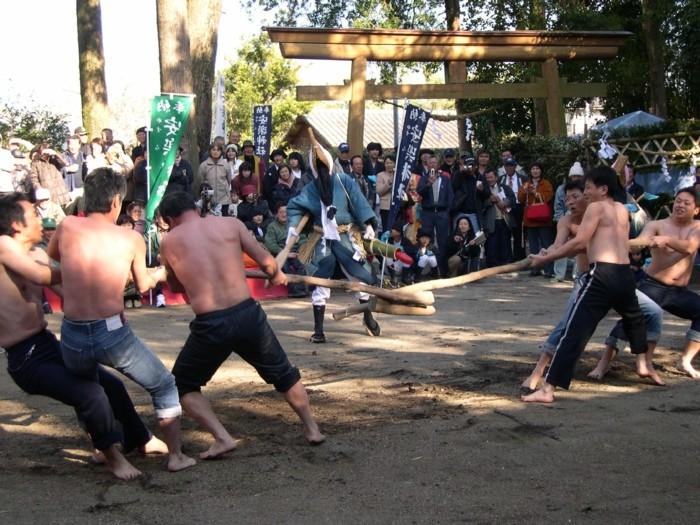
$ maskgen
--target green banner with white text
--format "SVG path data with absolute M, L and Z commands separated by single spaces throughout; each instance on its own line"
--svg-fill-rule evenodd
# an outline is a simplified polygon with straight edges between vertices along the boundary
M 146 208 L 146 220 L 148 226 L 152 222 L 155 212 L 165 192 L 182 136 L 190 114 L 194 95 L 181 95 L 163 94 L 153 98 L 151 106 L 151 118 L 150 131 L 148 135 L 148 155 L 150 192 Z

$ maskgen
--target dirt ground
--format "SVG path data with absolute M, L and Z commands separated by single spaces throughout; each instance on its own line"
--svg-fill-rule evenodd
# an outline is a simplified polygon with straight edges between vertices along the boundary
M 668 387 L 654 387 L 635 377 L 631 355 L 624 353 L 603 385 L 584 379 L 602 350 L 601 341 L 615 318 L 609 317 L 600 326 L 579 365 L 574 385 L 552 406 L 527 406 L 516 400 L 517 387 L 536 359 L 538 345 L 557 321 L 570 286 L 513 274 L 437 293 L 438 315 L 428 318 L 378 316 L 383 328 L 380 339 L 365 336 L 358 317 L 339 322 L 326 320 L 328 345 L 309 345 L 312 317 L 307 300 L 270 301 L 263 305 L 291 360 L 300 368 L 327 443 L 314 449 L 304 443 L 297 421 L 282 399 L 236 356 L 227 361 L 205 390 L 226 427 L 241 440 L 240 448 L 224 460 L 198 463 L 196 467 L 177 474 L 164 472 L 161 458 L 129 457 L 146 474 L 139 482 L 116 482 L 103 468 L 88 464 L 85 440 L 70 409 L 46 398 L 28 396 L 15 387 L 3 366 L 0 372 L 0 523 L 15 524 L 351 523 L 698 523 L 700 484 L 700 384 L 680 375 L 676 366 L 687 323 L 667 314 L 658 359 Z M 170 367 L 186 335 L 191 314 L 188 307 L 128 311 L 133 328 Z M 187 418 L 183 419 L 185 450 L 195 455 L 206 447 L 209 439 Z M 129 382 L 134 402 L 152 429 L 155 421 L 147 394 Z M 335 294 L 329 311 L 352 302 L 350 295 Z M 53 315 L 49 326 L 56 331 L 61 317 Z

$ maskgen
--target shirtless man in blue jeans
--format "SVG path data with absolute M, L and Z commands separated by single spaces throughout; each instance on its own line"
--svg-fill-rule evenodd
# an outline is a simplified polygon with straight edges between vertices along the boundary
M 124 317 L 123 290 L 131 272 L 138 291 L 144 293 L 166 278 L 163 267 L 150 272 L 146 269 L 146 246 L 141 236 L 134 231 L 116 226 L 126 188 L 125 179 L 108 168 L 99 168 L 90 173 L 84 182 L 84 198 L 86 217 L 68 217 L 61 224 L 48 245 L 48 255 L 61 263 L 64 303 L 64 318 L 61 331 L 61 349 L 66 366 L 74 374 L 95 379 L 99 363 L 115 368 L 147 390 L 151 395 L 160 427 L 169 450 L 167 468 L 171 471 L 179 471 L 195 464 L 195 460 L 184 455 L 181 450 L 180 431 L 181 408 L 174 379 L 162 363 L 140 340 L 131 330 Z
M 105 462 L 116 478 L 127 480 L 140 474 L 125 458 L 119 446 L 125 451 L 138 447 L 142 453 L 161 453 L 166 451 L 164 444 L 150 434 L 138 415 L 121 381 L 102 369 L 98 370 L 97 381 L 76 377 L 67 370 L 63 362 L 58 341 L 47 328 L 42 309 L 41 286 L 55 284 L 61 277 L 57 267 L 50 269 L 48 256 L 41 250 L 32 247 L 42 239 L 41 221 L 27 198 L 21 194 L 12 194 L 0 198 L 0 346 L 6 350 L 8 373 L 19 387 L 29 394 L 47 396 L 73 407 L 92 440 L 93 447 L 101 453 L 95 458 Z

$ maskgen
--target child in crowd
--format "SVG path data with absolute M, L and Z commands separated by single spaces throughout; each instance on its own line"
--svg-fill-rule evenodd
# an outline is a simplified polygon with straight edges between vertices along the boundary
M 433 278 L 438 276 L 438 265 L 437 258 L 435 254 L 435 248 L 432 242 L 432 232 L 428 230 L 419 230 L 418 237 L 418 248 L 416 256 L 417 261 L 414 268 L 415 281 L 419 281 L 426 276 Z

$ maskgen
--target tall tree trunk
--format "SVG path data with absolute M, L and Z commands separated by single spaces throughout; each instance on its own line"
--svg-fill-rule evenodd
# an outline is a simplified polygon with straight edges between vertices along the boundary
M 215 63 L 217 51 L 218 31 L 222 5 L 222 0 L 188 0 L 189 37 L 192 66 L 193 86 L 197 104 L 196 118 L 197 138 L 200 151 L 207 151 L 209 144 L 212 127 L 212 95 L 215 73 Z
M 459 31 L 461 27 L 460 15 L 461 16 L 460 0 L 445 0 L 445 7 L 447 26 L 447 30 L 454 31 Z M 446 83 L 466 83 L 466 62 L 446 62 L 444 65 Z M 466 151 L 470 145 L 466 142 L 465 130 L 466 119 L 458 117 L 457 122 L 459 146 L 460 151 Z M 465 105 L 466 101 L 462 99 L 455 99 L 455 110 L 458 114 L 464 112 Z
M 188 25 L 188 0 L 156 0 L 161 87 L 163 93 L 194 94 Z M 195 107 L 198 102 L 195 98 L 188 124 L 181 141 L 181 145 L 185 150 L 185 157 L 191 162 L 194 169 L 199 165 L 197 146 L 196 112 Z
M 547 135 L 548 131 L 546 99 L 542 98 L 533 98 L 533 109 L 535 121 L 535 133 L 538 135 Z M 530 4 L 530 8 L 528 29 L 546 29 L 546 14 L 544 0 L 531 0 Z M 542 75 L 542 63 L 534 63 L 532 69 L 535 76 Z
M 76 0 L 76 12 L 79 58 L 79 67 L 83 125 L 87 130 L 91 137 L 99 136 L 102 128 L 107 126 L 110 117 L 109 113 L 104 64 L 104 56 L 102 38 L 101 11 L 100 0 Z
M 649 66 L 649 111 L 660 117 L 666 118 L 668 114 L 665 81 L 664 46 L 664 41 L 660 26 L 661 22 L 660 12 L 655 11 L 655 3 L 650 0 L 642 0 L 642 27 L 644 32 Z

